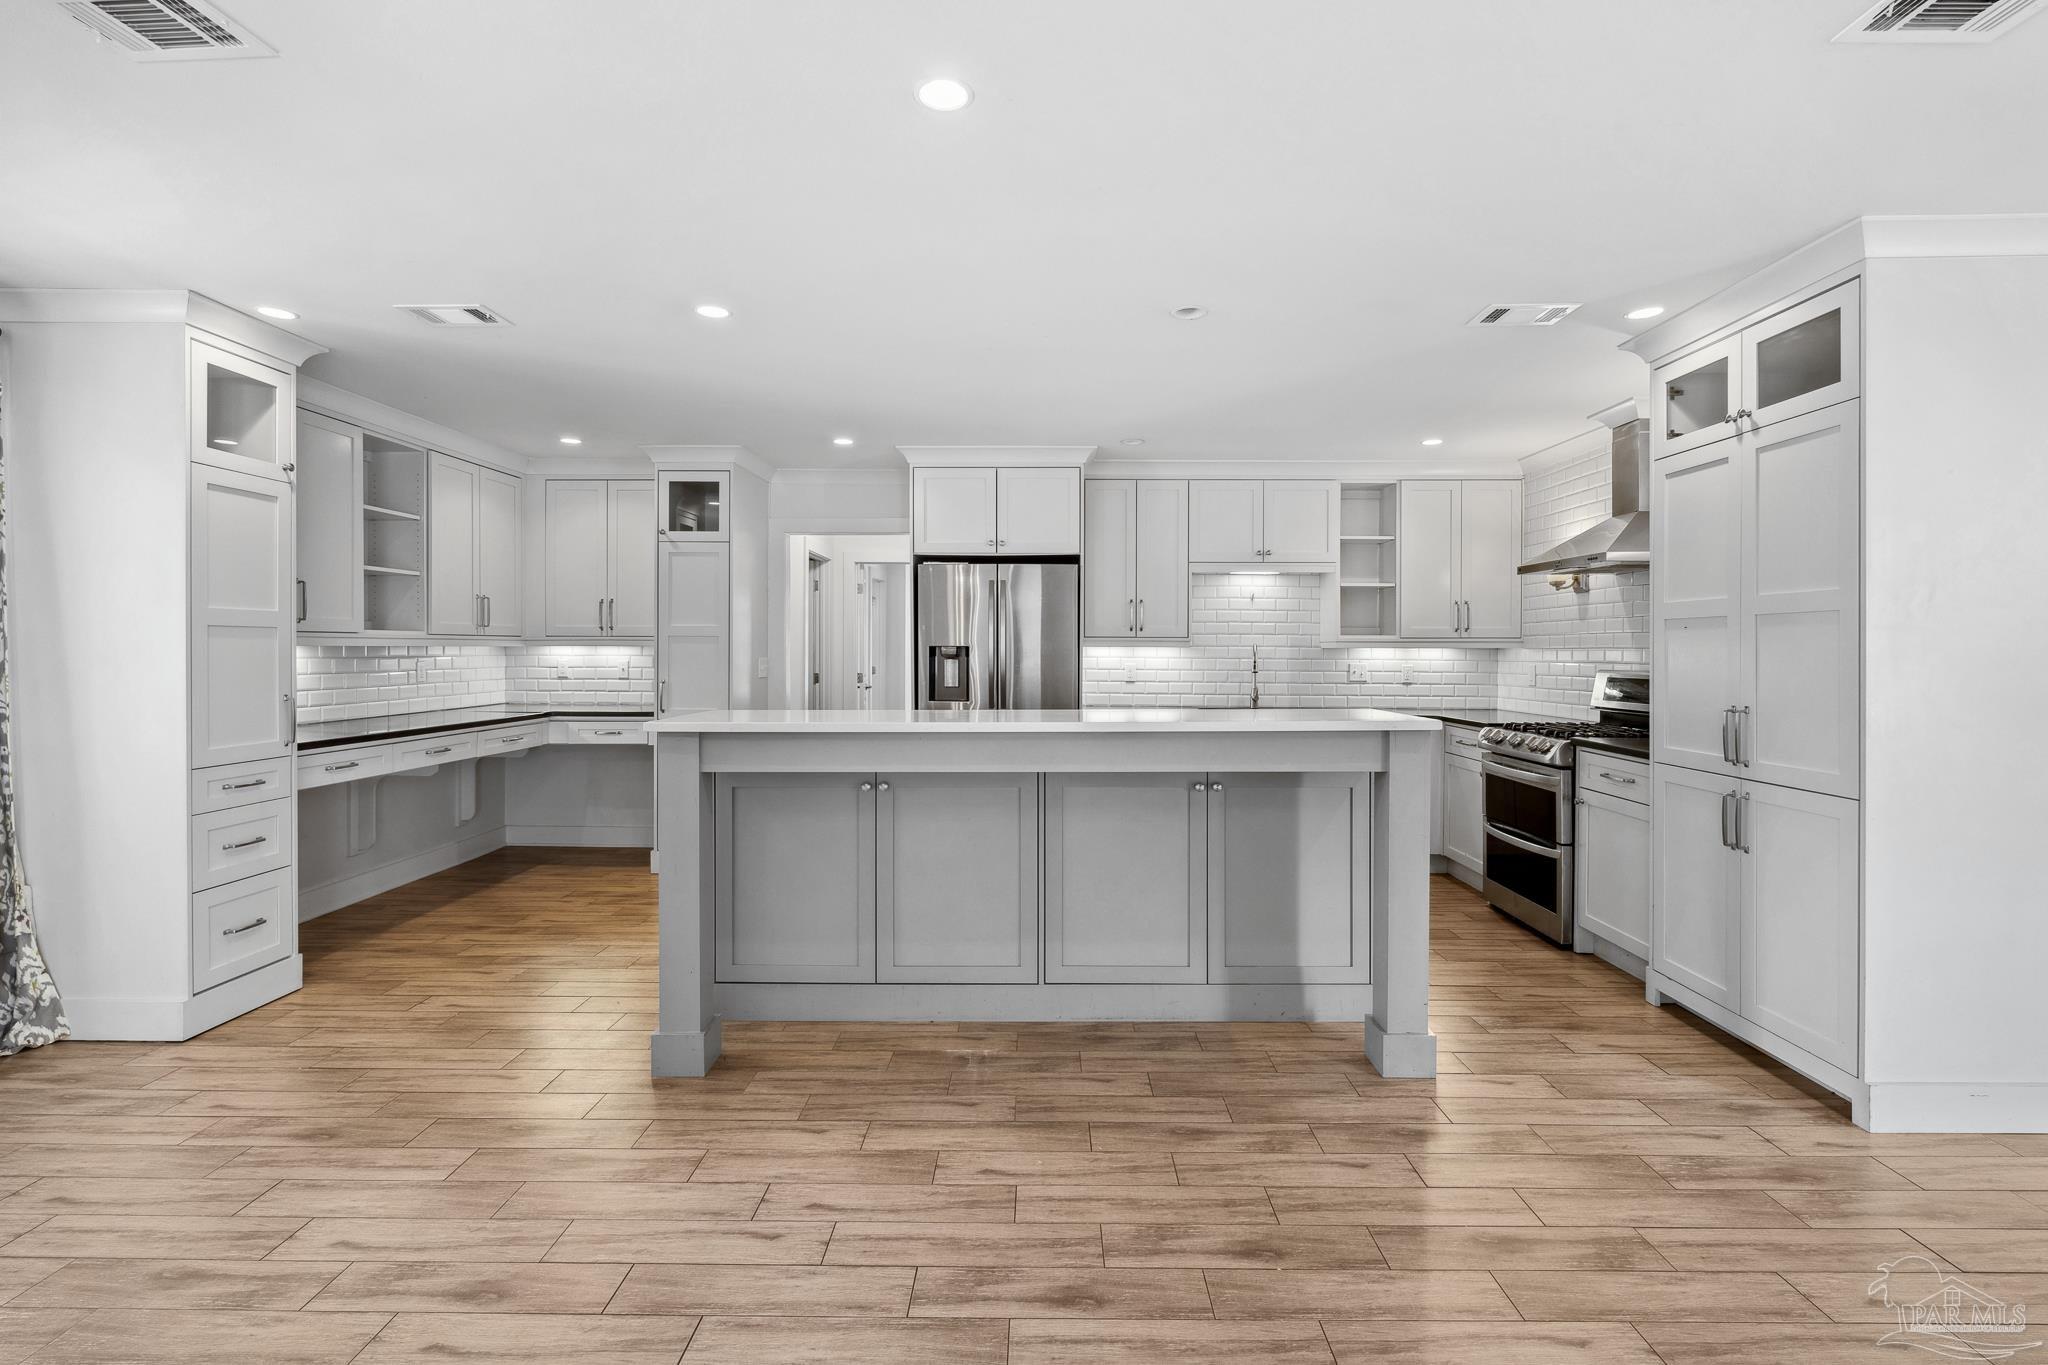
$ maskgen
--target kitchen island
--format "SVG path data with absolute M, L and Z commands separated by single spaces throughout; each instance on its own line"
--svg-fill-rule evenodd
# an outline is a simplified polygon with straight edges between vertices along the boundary
M 655 1075 L 703 1076 L 720 1056 L 720 1018 L 1028 1020 L 1362 1018 L 1364 1053 L 1383 1076 L 1433 1077 L 1436 1042 L 1428 1030 L 1428 879 L 1431 775 L 1441 724 L 1426 717 L 1366 709 L 1203 710 L 1099 709 L 1083 711 L 705 711 L 649 723 L 656 747 L 660 1017 L 651 1052 Z

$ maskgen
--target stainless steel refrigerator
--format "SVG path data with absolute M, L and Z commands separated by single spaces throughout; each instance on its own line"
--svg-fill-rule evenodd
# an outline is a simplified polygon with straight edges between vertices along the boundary
M 917 705 L 922 709 L 1074 709 L 1080 707 L 1079 566 L 1070 562 L 926 562 L 917 566 Z

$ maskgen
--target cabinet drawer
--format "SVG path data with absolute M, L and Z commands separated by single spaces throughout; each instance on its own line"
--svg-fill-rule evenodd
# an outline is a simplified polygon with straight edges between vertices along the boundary
M 291 903 L 291 870 L 282 868 L 204 891 L 192 896 L 193 988 L 196 993 L 289 956 L 293 939 L 295 907 Z
M 1647 805 L 1650 801 L 1650 770 L 1647 764 L 1632 760 L 1585 750 L 1577 757 L 1577 771 L 1580 790 L 1588 792 L 1601 792 L 1620 799 Z
M 392 771 L 403 771 L 471 759 L 477 757 L 477 741 L 475 735 L 462 734 L 423 737 L 394 745 Z
M 388 774 L 392 769 L 392 745 L 363 749 L 322 751 L 300 757 L 297 768 L 297 786 L 301 790 Z
M 481 758 L 522 752 L 547 743 L 546 724 L 537 722 L 503 729 L 480 732 L 475 738 L 476 756 Z
M 198 814 L 275 799 L 289 794 L 293 789 L 290 758 L 278 757 L 194 771 L 191 777 L 191 810 Z
M 645 729 L 646 719 L 639 716 L 613 719 L 582 721 L 554 721 L 549 723 L 547 742 L 553 744 L 578 744 L 645 745 L 651 741 Z
M 193 891 L 198 892 L 235 880 L 291 865 L 294 834 L 294 801 L 286 798 L 263 803 L 196 815 L 191 820 L 190 865 Z
M 1446 723 L 1443 733 L 1443 747 L 1446 754 L 1477 760 L 1484 753 L 1484 746 L 1479 741 L 1479 729 Z

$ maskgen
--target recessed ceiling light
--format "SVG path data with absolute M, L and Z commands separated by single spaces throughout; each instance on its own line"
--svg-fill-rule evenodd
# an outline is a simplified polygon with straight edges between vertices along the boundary
M 1663 306 L 1654 305 L 1638 308 L 1627 313 L 1626 318 L 1630 320 L 1644 320 L 1658 316 L 1665 311 Z
M 569 436 L 563 436 L 558 439 L 562 445 L 576 446 L 582 444 L 582 439 L 577 437 Z
M 1120 444 L 1127 446 L 1141 446 L 1146 443 L 1144 438 L 1122 438 Z
M 695 307 L 695 311 L 698 316 L 710 319 L 724 319 L 730 317 L 730 310 L 725 306 L 713 304 L 702 304 Z
M 1423 439 L 1421 444 L 1427 447 L 1439 446 L 1444 443 L 1442 438 L 1433 437 Z
M 1173 308 L 1172 317 L 1183 320 L 1196 320 L 1206 317 L 1208 309 L 1202 306 L 1190 305 Z
M 937 112 L 956 112 L 966 107 L 973 99 L 973 91 L 962 82 L 949 78 L 935 78 L 922 83 L 917 87 L 916 98 L 924 107 Z
M 257 307 L 256 311 L 262 316 L 283 321 L 296 320 L 300 315 L 289 310 L 272 306 L 265 305 Z
M 832 443 L 836 446 L 851 446 L 855 443 L 854 438 L 843 436 L 832 438 Z

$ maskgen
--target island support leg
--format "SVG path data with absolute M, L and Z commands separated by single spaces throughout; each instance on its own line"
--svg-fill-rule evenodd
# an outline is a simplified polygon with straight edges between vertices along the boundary
M 657 1076 L 699 1077 L 708 1073 L 723 1051 L 714 993 L 714 827 L 712 778 L 700 769 L 700 738 L 692 734 L 661 734 L 655 739 L 659 868 L 658 938 L 659 1030 L 651 1038 L 652 1073 Z
M 1371 939 L 1373 1009 L 1364 1026 L 1366 1057 L 1382 1076 L 1405 1078 L 1436 1076 L 1436 1040 L 1429 1030 L 1428 1008 L 1430 767 L 1441 744 L 1438 731 L 1392 731 L 1387 733 L 1387 769 L 1376 775 L 1372 786 Z

